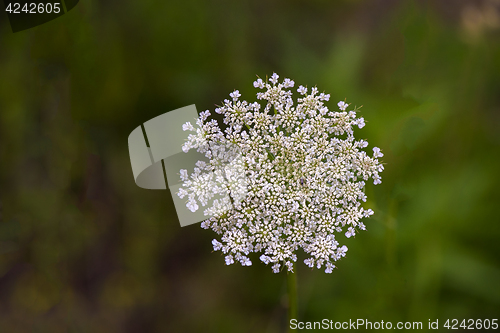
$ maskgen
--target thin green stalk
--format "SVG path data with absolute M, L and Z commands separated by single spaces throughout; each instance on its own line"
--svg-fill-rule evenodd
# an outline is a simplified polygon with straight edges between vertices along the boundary
M 287 321 L 288 332 L 295 332 L 290 327 L 290 320 L 297 319 L 298 298 L 297 293 L 297 274 L 295 265 L 294 263 L 293 273 L 287 271 L 287 285 L 288 307 L 288 323 Z

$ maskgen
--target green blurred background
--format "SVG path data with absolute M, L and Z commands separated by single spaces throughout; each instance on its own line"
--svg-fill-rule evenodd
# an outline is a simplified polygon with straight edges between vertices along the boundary
M 381 186 L 367 186 L 368 204 L 376 214 L 366 222 L 368 230 L 351 239 L 339 238 L 350 250 L 331 275 L 299 265 L 299 312 L 301 320 L 322 320 L 421 321 L 426 325 L 429 320 L 498 318 L 500 314 L 500 229 L 499 225 L 500 153 L 500 1 L 362 1 L 281 1 L 179 0 L 175 1 L 85 0 L 62 18 L 13 35 L 4 12 L 0 17 L 0 332 L 283 332 L 286 325 L 285 273 L 275 274 L 255 257 L 253 267 L 225 266 L 222 255 L 212 252 L 213 232 L 201 229 L 199 224 L 180 228 L 169 192 L 145 190 L 135 186 L 128 154 L 127 135 L 141 123 L 165 112 L 191 104 L 210 110 L 236 88 L 249 100 L 254 100 L 253 79 L 275 73 L 332 94 L 331 107 L 340 99 L 360 106 L 368 125 L 356 134 L 383 149 L 386 166 Z

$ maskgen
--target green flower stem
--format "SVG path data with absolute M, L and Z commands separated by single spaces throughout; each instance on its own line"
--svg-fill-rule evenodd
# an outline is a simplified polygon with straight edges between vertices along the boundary
M 290 328 L 290 319 L 297 319 L 297 309 L 298 305 L 297 288 L 297 274 L 295 264 L 294 265 L 294 273 L 287 272 L 287 285 L 288 307 L 288 323 L 287 321 L 288 332 L 295 331 Z

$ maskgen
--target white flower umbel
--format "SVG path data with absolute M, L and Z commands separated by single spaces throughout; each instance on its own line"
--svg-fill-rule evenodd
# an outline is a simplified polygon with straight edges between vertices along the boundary
M 300 86 L 297 91 L 300 95 L 295 103 L 293 96 L 294 81 L 286 79 L 280 84 L 276 73 L 267 82 L 258 78 L 253 87 L 264 90 L 257 93 L 257 99 L 265 103 L 239 101 L 240 93 L 236 90 L 215 111 L 223 116 L 227 128 L 223 131 L 215 120 L 208 120 L 209 111 L 202 112 L 196 127 L 188 123 L 183 125 L 183 130 L 196 132 L 189 135 L 183 150 L 195 149 L 206 156 L 210 163 L 198 162 L 193 173 L 189 177 L 186 170 L 180 170 L 183 187 L 177 194 L 181 197 L 188 196 L 187 207 L 194 212 L 214 197 L 219 196 L 204 212 L 209 218 L 202 223 L 203 228 L 212 228 L 222 239 L 213 241 L 214 250 L 223 251 L 227 265 L 237 262 L 247 267 L 252 263 L 248 256 L 252 252 L 261 252 L 260 261 L 271 265 L 275 274 L 285 267 L 291 272 L 297 259 L 296 252 L 300 247 L 311 256 L 304 261 L 308 267 L 324 268 L 326 273 L 331 273 L 335 262 L 346 255 L 347 246 L 340 246 L 335 236 L 342 233 L 349 237 L 366 228 L 361 219 L 371 216 L 374 211 L 361 207 L 367 198 L 364 192 L 365 181 L 372 179 L 376 185 L 382 182 L 379 173 L 384 169 L 378 158 L 384 156 L 376 146 L 371 157 L 364 149 L 369 143 L 354 138 L 353 127 L 365 127 L 365 120 L 357 115 L 357 109 L 347 111 L 350 105 L 342 101 L 337 104 L 339 110 L 330 110 L 325 104 L 331 96 L 313 87 L 308 95 L 307 87 Z

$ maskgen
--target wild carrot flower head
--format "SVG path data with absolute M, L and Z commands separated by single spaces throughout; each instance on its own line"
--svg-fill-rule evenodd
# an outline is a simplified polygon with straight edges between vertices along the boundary
M 315 86 L 311 89 L 299 85 L 297 100 L 293 98 L 294 81 L 286 78 L 280 83 L 275 72 L 268 80 L 257 79 L 254 84 L 259 102 L 250 103 L 239 99 L 241 95 L 237 89 L 214 111 L 224 116 L 225 130 L 221 129 L 215 119 L 209 120 L 210 111 L 202 112 L 194 127 L 190 122 L 183 125 L 184 131 L 192 131 L 183 147 L 184 152 L 195 149 L 206 156 L 206 161 L 199 161 L 190 176 L 185 169 L 180 172 L 183 186 L 177 195 L 188 198 L 187 207 L 192 211 L 198 210 L 201 204 L 208 219 L 201 223 L 203 228 L 214 230 L 221 237 L 212 241 L 214 249 L 224 252 L 226 265 L 238 262 L 245 266 L 253 264 L 248 255 L 252 252 L 261 253 L 260 260 L 266 264 L 271 264 L 275 274 L 285 267 L 292 272 L 298 249 L 302 248 L 309 257 L 303 261 L 310 267 L 325 268 L 325 273 L 331 273 L 335 262 L 346 255 L 347 247 L 336 240 L 336 235 L 343 233 L 349 238 L 366 227 L 360 220 L 373 214 L 372 210 L 361 207 L 367 198 L 364 192 L 365 182 L 372 178 L 374 184 L 380 184 L 383 167 L 378 158 L 384 156 L 378 147 L 374 147 L 371 156 L 365 151 L 369 142 L 354 139 L 353 127 L 365 127 L 365 120 L 343 100 L 337 104 L 339 110 L 330 109 L 325 103 L 329 101 L 330 95 L 319 92 Z

